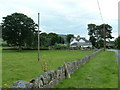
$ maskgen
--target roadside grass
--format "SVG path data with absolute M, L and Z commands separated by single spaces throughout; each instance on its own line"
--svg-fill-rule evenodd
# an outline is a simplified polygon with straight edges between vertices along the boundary
M 81 58 L 89 54 L 95 52 L 93 51 L 88 51 L 72 50 L 46 50 L 40 51 L 40 58 L 41 58 L 40 62 L 38 62 L 37 55 L 37 50 L 24 50 L 20 52 L 13 50 L 3 50 L 2 53 L 2 79 L 3 79 L 2 83 L 2 87 L 4 88 L 8 88 L 12 86 L 13 82 L 19 80 L 23 80 L 27 81 L 31 80 L 31 79 L 41 75 L 43 72 L 41 68 L 41 61 L 43 61 L 43 60 L 47 62 L 48 70 L 48 71 L 52 70 L 56 70 L 58 66 L 63 65 L 65 61 L 66 62 L 70 62 Z
M 0 38 L 0 87 L 2 87 L 2 38 Z
M 2 50 L 0 46 L 0 87 L 2 87 Z
M 102 52 L 93 58 L 86 64 L 85 65 L 80 67 L 74 74 L 72 74 L 70 79 L 64 79 L 61 83 L 54 87 L 57 88 L 118 88 L 118 70 L 117 59 L 114 52 L 108 51 L 103 52 L 105 51 Z

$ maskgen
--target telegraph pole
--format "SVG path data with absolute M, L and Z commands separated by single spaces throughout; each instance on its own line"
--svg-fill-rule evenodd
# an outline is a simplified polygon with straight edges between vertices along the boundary
M 39 19 L 40 13 L 38 13 L 38 62 L 40 59 L 40 40 L 39 33 L 40 35 L 39 24 Z
M 104 36 L 104 52 L 106 49 L 106 33 L 105 24 L 103 24 L 103 28 Z
M 99 1 L 97 0 L 97 2 L 100 14 L 103 24 L 103 32 L 104 36 L 103 34 L 104 42 L 104 52 L 106 48 L 106 32 L 105 25 L 102 15 L 100 7 Z

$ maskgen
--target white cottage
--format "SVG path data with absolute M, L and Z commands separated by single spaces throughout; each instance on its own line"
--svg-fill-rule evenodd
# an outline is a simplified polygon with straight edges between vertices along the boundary
M 73 38 L 71 38 L 70 43 L 70 47 L 92 47 L 92 43 L 83 37 L 77 36 L 79 37 Z

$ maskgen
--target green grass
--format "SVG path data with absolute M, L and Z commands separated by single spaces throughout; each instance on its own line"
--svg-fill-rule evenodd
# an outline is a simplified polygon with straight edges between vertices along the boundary
M 0 49 L 0 87 L 2 87 L 2 49 Z
M 0 87 L 2 87 L 2 46 L 0 46 L 0 82 Z M 0 38 L 0 45 L 2 44 L 2 38 Z
M 104 51 L 102 52 L 93 58 L 86 64 L 79 69 L 73 74 L 72 74 L 70 79 L 64 79 L 61 83 L 56 86 L 56 88 L 118 88 L 118 71 L 117 58 L 115 57 L 115 53 L 110 51 L 106 51 L 104 52 Z
M 2 65 L 3 73 L 2 71 L 3 78 L 2 78 L 3 80 L 2 85 L 3 85 L 2 87 L 6 88 L 11 87 L 13 82 L 19 80 L 23 80 L 27 81 L 31 80 L 31 79 L 41 75 L 44 72 L 41 70 L 41 66 L 40 62 L 37 61 L 37 50 L 25 51 L 18 52 L 13 50 L 13 51 L 8 50 L 6 51 L 4 50 L 2 54 Z M 81 51 L 77 50 L 79 51 L 65 50 L 48 50 L 46 51 L 41 51 L 40 54 L 41 60 L 45 60 L 48 64 L 48 69 L 49 67 L 48 71 L 57 69 L 57 67 L 64 64 L 64 62 L 70 62 L 74 60 L 76 60 L 85 56 L 95 51 Z

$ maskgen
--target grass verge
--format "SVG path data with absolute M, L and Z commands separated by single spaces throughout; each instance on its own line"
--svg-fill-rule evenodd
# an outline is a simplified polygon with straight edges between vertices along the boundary
M 0 87 L 2 87 L 2 49 L 0 47 Z
M 114 52 L 108 51 L 103 52 L 105 51 L 103 51 L 92 59 L 86 64 L 79 69 L 73 74 L 72 74 L 70 79 L 64 79 L 61 83 L 56 86 L 56 88 L 118 88 L 118 70 L 117 59 Z

